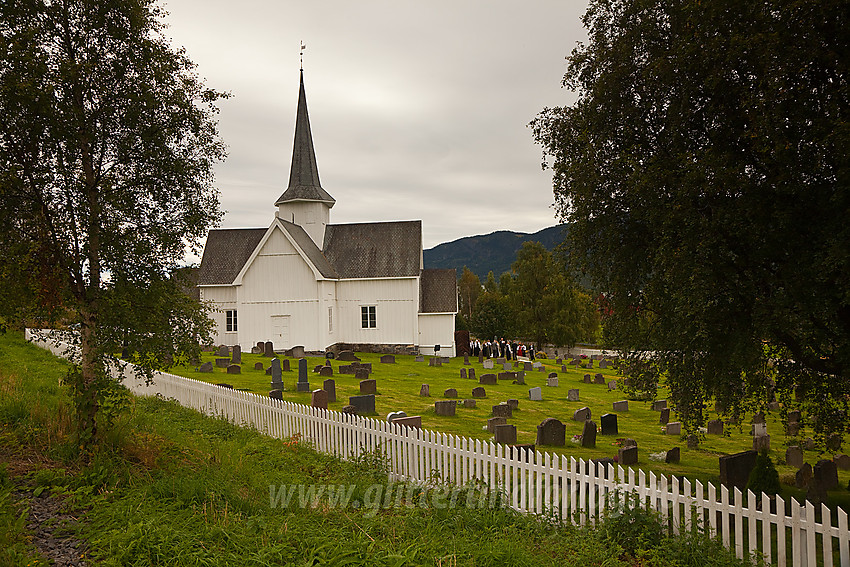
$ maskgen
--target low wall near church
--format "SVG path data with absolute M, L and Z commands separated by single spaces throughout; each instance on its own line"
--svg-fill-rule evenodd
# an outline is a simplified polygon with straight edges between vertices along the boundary
M 327 348 L 327 351 L 333 352 L 337 356 L 340 351 L 347 350 L 357 352 L 383 354 L 412 355 L 418 355 L 418 349 L 415 345 L 407 344 L 381 344 L 359 343 L 336 343 Z

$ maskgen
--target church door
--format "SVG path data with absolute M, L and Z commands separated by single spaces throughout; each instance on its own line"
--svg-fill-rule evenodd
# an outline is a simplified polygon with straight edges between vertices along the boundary
M 289 331 L 290 325 L 290 315 L 274 315 L 271 317 L 272 323 L 272 339 L 276 348 L 286 349 L 291 347 L 290 342 L 290 335 Z

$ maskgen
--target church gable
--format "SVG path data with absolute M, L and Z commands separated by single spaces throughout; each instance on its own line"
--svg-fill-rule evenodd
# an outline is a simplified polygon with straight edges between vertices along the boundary
M 262 228 L 255 229 L 217 229 L 209 232 L 198 274 L 198 286 L 232 284 L 266 233 L 266 229 Z

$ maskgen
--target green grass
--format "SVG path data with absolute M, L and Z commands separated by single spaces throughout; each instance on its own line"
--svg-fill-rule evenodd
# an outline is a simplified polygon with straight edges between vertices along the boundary
M 459 378 L 464 358 L 458 357 L 440 367 L 429 367 L 427 362 L 415 362 L 414 356 L 396 356 L 396 364 L 380 364 L 380 355 L 357 353 L 364 363 L 372 362 L 373 373 L 369 376 L 377 380 L 376 412 L 382 417 L 392 411 L 404 410 L 408 415 L 421 415 L 423 427 L 437 431 L 483 440 L 494 440 L 484 427 L 494 405 L 511 398 L 519 399 L 519 408 L 507 422 L 517 426 L 517 443 L 536 443 L 536 426 L 549 417 L 557 418 L 567 425 L 567 445 L 561 448 L 539 447 L 545 451 L 585 459 L 617 456 L 617 438 L 634 438 L 639 446 L 639 468 L 669 475 L 682 475 L 694 480 L 719 484 L 719 456 L 752 449 L 752 438 L 749 434 L 749 415 L 741 422 L 748 424 L 731 428 L 727 436 L 704 436 L 698 449 L 688 449 L 683 437 L 666 435 L 659 421 L 659 413 L 650 409 L 650 402 L 629 400 L 629 411 L 618 413 L 618 436 L 598 436 L 596 449 L 583 448 L 569 439 L 582 433 L 582 423 L 572 420 L 575 410 L 588 406 L 597 425 L 603 413 L 613 413 L 612 403 L 626 398 L 620 390 L 609 391 L 607 385 L 583 384 L 583 375 L 602 373 L 607 380 L 620 378 L 614 369 L 575 369 L 568 365 L 566 373 L 552 360 L 541 360 L 546 372 L 525 372 L 525 385 L 515 385 L 509 380 L 500 380 L 496 386 L 485 386 L 487 398 L 477 400 L 476 409 L 466 409 L 459 402 L 455 418 L 435 415 L 434 404 L 448 388 L 457 388 L 459 399 L 470 398 L 477 381 Z M 270 381 L 264 371 L 254 370 L 254 363 L 261 362 L 268 368 L 270 359 L 257 355 L 242 353 L 242 375 L 226 374 L 224 369 L 214 368 L 213 374 L 196 372 L 194 368 L 175 367 L 172 373 L 212 383 L 227 383 L 244 390 L 267 395 Z M 784 451 L 791 438 L 786 439 L 779 416 L 767 414 L 768 431 L 771 435 L 771 454 L 781 477 L 793 478 L 795 469 L 784 464 Z M 330 409 L 339 410 L 348 403 L 348 396 L 359 395 L 359 381 L 349 374 L 339 374 L 338 367 L 345 362 L 332 361 L 338 402 L 329 404 Z M 283 373 L 285 400 L 310 405 L 310 394 L 296 392 L 298 359 L 290 359 L 292 371 Z M 830 502 L 850 509 L 850 494 L 846 489 L 850 476 L 850 471 L 839 471 L 840 489 L 830 493 Z M 675 446 L 681 447 L 680 464 L 671 464 L 650 460 L 649 455 L 666 451 Z M 308 373 L 312 389 L 321 388 L 324 378 L 312 372 L 314 367 L 325 362 L 324 358 L 308 357 Z M 533 402 L 528 399 L 528 389 L 539 385 L 543 391 L 543 401 Z M 551 371 L 559 374 L 559 387 L 546 387 L 546 378 Z M 782 495 L 803 498 L 802 492 L 785 483 Z M 566 399 L 570 388 L 580 389 L 580 400 L 574 403 Z M 470 358 L 478 378 L 481 374 L 498 370 L 484 370 L 477 360 Z M 818 459 L 832 456 L 806 452 L 807 461 L 814 465 Z M 422 383 L 430 384 L 431 398 L 418 396 Z M 215 361 L 215 353 L 204 353 L 202 361 Z M 671 421 L 675 420 L 675 413 L 671 411 Z
M 60 428 L 49 443 L 40 442 L 31 435 L 33 429 L 44 431 L 51 416 L 35 410 L 36 406 L 58 408 L 68 403 L 67 387 L 59 385 L 65 363 L 13 336 L 0 336 L 0 403 L 4 408 L 14 399 L 23 400 L 22 407 L 0 419 L 4 434 L 0 439 L 0 462 L 8 460 L 23 474 L 21 462 L 27 463 L 30 482 L 39 489 L 67 499 L 70 505 L 86 510 L 77 535 L 87 541 L 90 557 L 103 565 L 500 565 L 625 565 L 742 565 L 726 551 L 717 552 L 701 538 L 666 538 L 636 547 L 629 555 L 608 531 L 567 526 L 521 515 L 503 508 L 446 507 L 421 502 L 414 491 L 397 506 L 334 506 L 325 498 L 305 506 L 275 507 L 270 500 L 270 486 L 317 485 L 352 486 L 352 501 L 368 503 L 373 489 L 393 487 L 380 467 L 380 454 L 345 462 L 315 452 L 296 440 L 279 440 L 203 415 L 158 398 L 130 399 L 129 409 L 101 439 L 100 450 L 84 464 L 67 451 Z M 476 493 L 474 487 L 466 487 L 457 500 Z M 686 556 L 677 551 L 689 545 L 698 551 Z M 27 535 L 19 530 L 13 539 L 24 541 Z M 646 528 L 644 522 L 631 528 L 632 533 Z

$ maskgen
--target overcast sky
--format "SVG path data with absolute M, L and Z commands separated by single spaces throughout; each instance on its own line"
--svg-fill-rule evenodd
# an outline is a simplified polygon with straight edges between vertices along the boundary
M 209 87 L 232 92 L 233 98 L 221 102 L 220 132 L 229 149 L 229 158 L 216 169 L 224 216 L 223 228 L 268 226 L 274 215 L 274 203 L 288 183 L 298 89 L 300 41 L 305 42 L 304 68 L 307 99 L 321 184 L 336 200 L 330 222 L 337 223 L 422 219 L 425 248 L 467 236 L 502 230 L 533 232 L 555 224 L 550 172 L 541 170 L 541 149 L 534 144 L 528 124 L 542 108 L 570 104 L 575 96 L 560 86 L 566 65 L 565 58 L 586 35 L 580 20 L 587 1 L 352 0 L 167 0 L 169 33 L 175 45 L 184 47 Z

